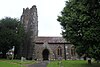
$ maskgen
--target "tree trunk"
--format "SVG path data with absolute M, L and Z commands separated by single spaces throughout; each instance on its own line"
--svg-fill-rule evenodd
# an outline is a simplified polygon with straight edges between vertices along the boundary
M 5 52 L 3 52 L 2 58 L 6 58 L 7 57 Z
M 84 59 L 85 60 L 86 60 L 86 56 L 82 58 Z
M 88 64 L 91 64 L 91 60 L 88 60 Z
M 99 60 L 97 60 L 97 63 L 99 63 Z

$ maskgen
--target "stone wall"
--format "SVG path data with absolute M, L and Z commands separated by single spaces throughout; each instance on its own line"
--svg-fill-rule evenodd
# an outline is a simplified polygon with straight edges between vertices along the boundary
M 21 22 L 23 23 L 26 35 L 24 46 L 21 48 L 23 48 L 22 52 L 23 54 L 22 55 L 28 59 L 32 59 L 34 51 L 34 47 L 35 43 L 33 42 L 35 42 L 35 38 L 37 38 L 38 34 L 38 20 L 37 9 L 35 5 L 33 6 L 31 7 L 33 8 L 28 9 L 30 8 L 26 8 L 26 10 L 24 7 L 23 12 L 21 18 Z
M 49 60 L 58 60 L 59 58 L 60 57 L 63 59 L 65 59 L 65 57 L 64 53 L 65 55 L 64 50 L 64 44 L 55 44 L 57 43 L 53 44 L 43 43 L 44 44 L 40 43 L 42 44 L 35 44 L 35 49 L 36 59 L 39 60 L 43 60 L 43 54 L 42 54 L 44 49 L 48 49 L 49 51 Z M 71 48 L 72 44 L 65 44 L 66 47 L 67 45 L 66 52 L 66 57 L 67 61 L 69 58 L 70 60 L 72 56 L 71 55 Z M 58 47 L 60 46 L 62 50 L 62 55 L 63 56 L 59 56 L 57 52 L 58 52 Z M 76 59 L 76 54 L 75 57 Z

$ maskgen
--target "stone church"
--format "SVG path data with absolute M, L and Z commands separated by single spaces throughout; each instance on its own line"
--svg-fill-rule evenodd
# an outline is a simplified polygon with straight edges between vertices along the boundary
M 33 5 L 32 8 L 25 8 L 24 7 L 23 12 L 21 16 L 21 21 L 24 26 L 25 31 L 26 35 L 25 41 L 23 46 L 22 47 L 22 56 L 28 59 L 43 60 L 49 60 L 64 59 L 76 59 L 77 55 L 76 55 L 74 46 L 69 42 L 64 39 L 65 38 L 59 37 L 50 37 L 42 36 L 38 36 L 38 16 L 37 9 L 35 5 Z

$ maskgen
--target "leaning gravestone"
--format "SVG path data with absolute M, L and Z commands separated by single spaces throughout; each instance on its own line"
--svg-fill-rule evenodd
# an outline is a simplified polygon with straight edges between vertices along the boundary
M 21 57 L 21 62 L 25 61 L 26 59 L 27 58 Z

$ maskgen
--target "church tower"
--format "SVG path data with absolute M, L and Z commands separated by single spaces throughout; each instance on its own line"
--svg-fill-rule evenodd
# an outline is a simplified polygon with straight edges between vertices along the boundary
M 21 21 L 24 26 L 25 31 L 26 35 L 25 42 L 24 41 L 24 46 L 21 48 L 23 48 L 22 51 L 22 56 L 28 59 L 32 59 L 34 54 L 34 52 L 35 40 L 38 36 L 38 20 L 37 9 L 35 5 L 33 5 L 32 8 L 28 9 L 30 8 L 26 8 L 26 10 L 24 7 L 23 12 L 21 17 Z

